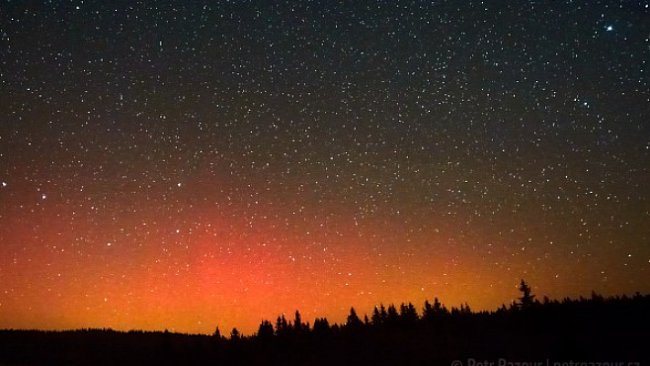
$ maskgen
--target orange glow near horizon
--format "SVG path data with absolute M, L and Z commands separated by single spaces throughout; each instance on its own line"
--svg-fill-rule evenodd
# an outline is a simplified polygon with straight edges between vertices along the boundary
M 533 265 L 505 266 L 495 271 L 492 265 L 508 256 L 494 248 L 489 259 L 471 251 L 471 245 L 478 239 L 467 236 L 461 239 L 451 238 L 454 221 L 438 221 L 438 226 L 427 225 L 405 245 L 397 246 L 389 242 L 404 237 L 399 223 L 386 220 L 368 220 L 362 224 L 331 218 L 325 224 L 304 222 L 300 229 L 286 222 L 281 225 L 273 220 L 251 224 L 240 218 L 225 215 L 211 216 L 197 209 L 192 215 L 198 220 L 193 227 L 180 229 L 162 222 L 154 226 L 149 224 L 136 236 L 104 240 L 108 235 L 95 227 L 79 225 L 74 230 L 88 234 L 84 248 L 95 240 L 94 251 L 76 251 L 74 246 L 66 246 L 74 235 L 67 227 L 70 218 L 65 215 L 43 215 L 43 219 L 36 227 L 16 221 L 4 228 L 2 240 L 7 244 L 22 243 L 25 250 L 20 260 L 11 254 L 12 245 L 1 246 L 0 290 L 5 294 L 1 306 L 0 328 L 66 329 L 96 327 L 120 329 L 169 330 L 194 333 L 211 333 L 217 325 L 226 334 L 233 326 L 248 334 L 254 332 L 262 319 L 274 320 L 281 313 L 292 319 L 295 310 L 300 310 L 306 322 L 324 316 L 335 322 L 343 322 L 352 305 L 361 314 L 370 314 L 373 305 L 412 302 L 420 309 L 425 299 L 440 298 L 448 307 L 467 303 L 474 309 L 493 310 L 517 296 L 516 283 L 521 276 L 530 279 L 538 294 L 554 296 L 585 295 L 592 289 L 576 287 L 568 292 L 563 280 L 570 277 L 570 269 L 553 268 L 561 274 L 547 279 L 548 268 L 537 268 Z M 615 294 L 614 289 L 603 286 L 595 290 Z M 426 247 L 447 248 L 441 251 L 426 251 Z

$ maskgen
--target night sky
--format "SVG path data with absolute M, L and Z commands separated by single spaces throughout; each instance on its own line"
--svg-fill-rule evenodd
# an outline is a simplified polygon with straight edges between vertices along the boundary
M 494 309 L 517 298 L 520 278 L 528 279 L 538 297 L 590 296 L 592 290 L 607 295 L 650 292 L 650 13 L 648 1 L 312 1 L 136 2 L 127 6 L 110 1 L 1 1 L 0 11 L 0 328 L 66 329 L 86 326 L 210 333 L 216 327 L 253 332 L 261 320 L 300 310 L 308 322 L 319 316 L 342 322 L 352 305 L 363 315 L 380 303 L 421 302 L 436 297 L 450 307 L 466 302 L 474 309 Z

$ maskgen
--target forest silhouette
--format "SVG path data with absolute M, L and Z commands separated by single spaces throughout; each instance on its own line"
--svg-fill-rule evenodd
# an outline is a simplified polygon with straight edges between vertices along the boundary
M 304 321 L 297 310 L 291 320 L 281 314 L 275 321 L 263 320 L 255 334 L 244 335 L 234 328 L 226 336 L 217 328 L 213 335 L 195 335 L 164 332 L 136 331 L 120 332 L 109 329 L 86 329 L 69 331 L 0 330 L 0 365 L 46 364 L 51 365 L 176 365 L 199 364 L 228 365 L 425 365 L 486 366 L 493 361 L 493 366 L 531 365 L 580 365 L 645 365 L 650 361 L 648 346 L 650 295 L 621 296 L 605 298 L 595 293 L 588 298 L 553 300 L 544 297 L 541 301 L 533 295 L 530 287 L 522 280 L 519 288 L 522 294 L 518 301 L 493 311 L 473 312 L 467 304 L 448 309 L 436 298 L 432 302 L 426 301 L 420 311 L 411 303 L 375 307 L 371 314 L 361 316 L 352 307 L 344 324 L 332 324 L 325 318 L 317 318 L 312 325 Z

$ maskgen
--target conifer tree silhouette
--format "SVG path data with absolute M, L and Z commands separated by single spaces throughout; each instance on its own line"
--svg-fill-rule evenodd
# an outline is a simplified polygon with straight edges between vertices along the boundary
M 329 321 L 325 318 L 316 318 L 314 322 L 313 329 L 313 333 L 319 335 L 324 335 L 328 333 L 330 329 Z
M 231 340 L 235 341 L 240 339 L 241 337 L 241 335 L 238 329 L 237 328 L 233 328 L 230 335 Z
M 534 298 L 535 296 L 531 294 L 532 291 L 529 285 L 522 279 L 520 283 L 519 289 L 522 293 L 522 295 L 519 299 L 520 301 L 519 306 L 523 309 L 528 308 L 534 304 Z
M 381 324 L 382 322 L 382 318 L 379 309 L 375 306 L 373 310 L 373 312 L 371 316 L 371 323 L 376 326 Z
M 350 311 L 350 312 L 347 318 L 346 326 L 352 329 L 356 329 L 360 328 L 363 324 L 359 317 L 358 316 L 355 309 L 351 306 Z
M 267 340 L 272 338 L 274 334 L 274 330 L 272 324 L 267 320 L 263 320 L 259 326 L 257 335 L 260 339 Z
M 442 305 L 440 301 L 436 296 L 434 299 L 433 309 L 434 313 L 439 314 L 443 314 L 448 313 L 448 312 L 447 308 L 443 305 Z
M 432 306 L 428 300 L 425 300 L 425 302 L 423 308 L 422 318 L 424 319 L 431 320 L 434 315 Z
M 408 304 L 403 304 L 403 302 L 400 306 L 400 317 L 403 323 L 411 325 L 415 324 L 419 318 L 416 310 L 413 304 L 409 302 Z
M 288 324 L 284 314 L 280 316 L 279 315 L 276 321 L 276 325 L 275 330 L 277 335 L 285 335 L 288 329 Z
M 305 328 L 303 322 L 302 324 L 302 320 L 300 312 L 297 310 L 296 309 L 295 316 L 293 326 L 294 330 L 298 333 L 302 332 L 304 329 Z
M 392 325 L 396 324 L 399 320 L 399 315 L 396 308 L 393 304 L 392 304 L 388 306 L 386 318 L 385 323 L 388 324 Z

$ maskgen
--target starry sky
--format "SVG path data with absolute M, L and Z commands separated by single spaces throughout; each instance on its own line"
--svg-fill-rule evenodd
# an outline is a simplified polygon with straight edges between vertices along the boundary
M 436 296 L 450 307 L 467 302 L 474 309 L 493 309 L 516 298 L 519 279 L 526 278 L 540 297 L 589 296 L 592 290 L 608 295 L 650 291 L 650 9 L 647 1 L 217 1 L 205 2 L 1 1 L 0 11 L 0 328 L 66 329 L 86 326 L 210 333 L 217 326 L 253 332 L 261 320 L 300 309 L 306 321 L 323 316 L 342 322 L 352 305 L 362 314 L 376 305 L 411 301 L 417 305 Z

